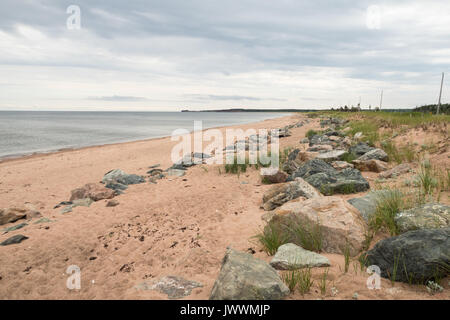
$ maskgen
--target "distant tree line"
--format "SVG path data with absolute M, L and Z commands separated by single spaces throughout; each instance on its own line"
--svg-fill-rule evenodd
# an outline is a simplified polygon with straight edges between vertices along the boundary
M 437 105 L 435 104 L 431 104 L 433 105 L 425 105 L 420 107 L 416 107 L 414 110 L 414 111 L 421 112 L 426 112 L 436 114 L 437 110 Z M 441 104 L 440 109 L 440 114 L 450 114 L 450 104 Z

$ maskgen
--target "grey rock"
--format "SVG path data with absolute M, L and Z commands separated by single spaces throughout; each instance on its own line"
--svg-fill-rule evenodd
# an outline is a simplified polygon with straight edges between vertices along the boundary
M 40 219 L 35 222 L 34 223 L 34 224 L 49 223 L 54 222 L 54 220 L 51 220 L 47 218 L 42 218 Z
M 300 140 L 300 143 L 304 144 L 309 143 L 309 139 L 307 138 L 302 138 L 304 139 Z
M 293 181 L 277 185 L 274 186 L 264 193 L 263 198 L 263 208 L 267 211 L 273 210 L 278 207 L 291 200 L 296 199 L 300 197 L 304 197 L 308 199 L 317 197 L 321 196 L 319 192 L 311 185 L 301 178 L 297 178 Z
M 193 289 L 198 288 L 204 286 L 202 284 L 194 281 L 190 281 L 180 277 L 174 276 L 167 276 L 148 284 L 146 282 L 136 285 L 135 288 L 139 290 L 156 290 L 167 295 L 169 299 L 179 299 L 190 295 Z
M 27 239 L 28 239 L 28 237 L 18 234 L 20 235 L 15 235 L 11 237 L 0 243 L 0 246 L 5 246 L 13 244 L 18 244 Z
M 125 185 L 130 185 L 144 183 L 145 179 L 141 176 L 140 176 L 133 174 L 128 174 L 123 171 L 119 169 L 115 169 L 105 174 L 102 180 L 103 183 L 107 184 L 111 182 L 113 183 L 117 183 Z
M 319 154 L 317 157 L 317 158 L 326 162 L 331 162 L 339 160 L 341 160 L 346 153 L 347 155 L 347 151 L 343 150 L 333 150 L 331 151 Z
M 370 188 L 369 184 L 357 169 L 352 168 L 348 168 L 338 171 L 329 164 L 322 160 L 317 158 L 307 162 L 293 173 L 290 178 L 293 179 L 297 177 L 300 177 L 316 188 L 324 194 L 329 195 L 341 193 L 353 193 L 366 191 Z
M 255 258 L 250 254 L 236 251 L 232 249 L 228 249 L 223 260 L 220 272 L 211 292 L 210 299 L 213 300 L 276 300 L 281 299 L 289 294 L 289 290 L 278 275 L 277 271 L 264 261 Z
M 376 265 L 380 267 L 382 277 L 389 278 L 389 275 L 393 275 L 394 266 L 397 266 L 396 278 L 395 281 L 420 283 L 424 284 L 435 277 L 442 278 L 449 275 L 450 255 L 450 227 L 439 229 L 426 229 L 410 231 L 398 236 L 385 239 L 378 242 L 373 249 L 367 252 L 367 266 Z
M 105 187 L 113 190 L 118 194 L 124 193 L 122 192 L 128 188 L 128 186 L 126 185 L 121 183 L 113 182 L 109 182 L 107 183 L 106 183 Z
M 315 145 L 329 145 L 333 144 L 333 141 L 330 140 L 328 136 L 322 135 L 313 135 L 309 140 L 309 146 L 311 147 Z
M 331 145 L 315 145 L 313 146 L 308 148 L 307 151 L 312 152 L 317 152 L 326 151 L 324 152 L 332 151 L 332 149 L 333 149 Z
M 13 231 L 18 230 L 28 225 L 27 223 L 20 223 L 20 224 L 7 228 L 6 228 L 2 230 L 6 233 Z
M 347 201 L 358 210 L 365 221 L 368 222 L 373 214 L 376 212 L 377 205 L 380 198 L 382 199 L 383 195 L 387 194 L 390 191 L 382 190 L 375 190 L 377 191 L 372 191 L 365 195 L 361 197 L 353 198 Z
M 185 170 L 175 169 L 171 169 L 167 170 L 167 175 L 170 176 L 174 176 L 179 177 L 184 176 L 186 172 Z
M 404 232 L 412 230 L 421 229 L 432 229 L 450 227 L 450 206 L 442 204 L 436 203 L 428 203 L 416 208 L 415 208 L 398 213 L 395 218 L 395 221 L 400 232 Z
M 385 152 L 381 149 L 376 148 L 366 153 L 358 158 L 357 160 L 363 161 L 370 160 L 375 159 L 373 160 L 388 161 L 388 156 L 386 152 Z
M 86 198 L 84 199 L 80 199 L 72 201 L 72 204 L 65 207 L 61 210 L 61 212 L 62 214 L 72 212 L 72 209 L 76 207 L 81 206 L 89 207 L 94 201 L 90 198 Z
M 303 249 L 303 248 L 292 243 L 288 243 L 283 245 L 279 247 L 275 255 L 269 264 L 276 269 L 281 270 L 292 270 L 310 267 L 325 267 L 330 265 L 328 258 L 314 252 Z
M 359 142 L 355 145 L 350 147 L 348 151 L 349 151 L 349 153 L 354 155 L 357 157 L 359 157 L 365 154 L 370 151 L 374 150 L 376 148 L 370 147 L 367 143 L 361 142 Z

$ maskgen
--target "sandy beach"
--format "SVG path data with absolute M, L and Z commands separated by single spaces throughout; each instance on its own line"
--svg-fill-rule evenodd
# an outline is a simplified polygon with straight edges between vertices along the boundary
M 0 299 L 167 299 L 167 295 L 154 290 L 138 290 L 134 286 L 166 276 L 178 276 L 201 283 L 203 287 L 194 289 L 185 299 L 208 299 L 215 280 L 219 273 L 221 262 L 228 245 L 239 251 L 254 252 L 255 257 L 271 261 L 253 237 L 263 228 L 262 194 L 271 186 L 262 184 L 258 170 L 252 169 L 239 176 L 224 173 L 222 165 L 198 165 L 190 168 L 184 177 L 168 177 L 157 182 L 132 185 L 121 195 L 114 198 L 120 203 L 114 207 L 106 207 L 107 200 L 96 201 L 89 207 L 75 207 L 71 213 L 61 214 L 60 208 L 54 209 L 55 204 L 70 198 L 71 191 L 88 183 L 99 183 L 106 172 L 115 169 L 121 169 L 128 173 L 146 176 L 149 166 L 159 164 L 163 170 L 171 166 L 170 153 L 175 143 L 169 137 L 57 152 L 0 162 L 0 208 L 26 206 L 38 211 L 53 222 L 37 225 L 34 218 L 25 228 L 0 235 L 0 242 L 19 232 L 29 238 L 21 243 L 0 248 Z M 423 286 L 411 286 L 399 283 L 394 286 L 387 280 L 382 278 L 382 290 L 369 290 L 366 286 L 367 274 L 351 267 L 349 273 L 343 275 L 344 256 L 335 254 L 323 254 L 331 260 L 330 279 L 340 292 L 337 296 L 326 295 L 331 299 L 351 299 L 355 291 L 361 299 L 448 299 L 448 289 L 439 294 L 429 295 Z M 239 126 L 240 128 L 271 129 L 297 123 L 304 115 L 290 115 L 285 117 Z M 320 128 L 318 119 L 312 119 L 309 124 L 291 130 L 292 136 L 280 139 L 281 149 L 288 146 L 299 147 L 299 142 L 308 130 Z M 78 265 L 81 270 L 81 290 L 70 290 L 65 286 L 68 276 L 65 272 L 69 265 Z M 321 297 L 317 287 L 307 295 L 291 294 L 287 299 L 315 299 Z M 363 176 L 373 185 L 377 174 L 363 172 Z M 322 271 L 318 270 L 313 275 L 317 280 Z

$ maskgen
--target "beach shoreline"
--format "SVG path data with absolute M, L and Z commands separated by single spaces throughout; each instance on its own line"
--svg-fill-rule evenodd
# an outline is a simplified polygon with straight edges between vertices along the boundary
M 92 148 L 109 146 L 120 145 L 137 142 L 141 142 L 161 139 L 170 138 L 172 135 L 164 135 L 162 136 L 157 136 L 148 138 L 140 139 L 134 139 L 130 140 L 99 144 L 90 145 L 78 147 L 71 147 L 35 152 L 14 154 L 10 155 L 0 156 L 0 164 L 12 161 L 24 159 L 29 159 L 37 157 L 44 156 L 52 154 L 57 154 L 67 152 Z M 232 125 L 210 126 L 212 127 L 203 128 L 202 131 L 213 129 L 221 129 L 237 127 L 244 125 L 248 125 L 274 119 L 287 118 L 293 115 L 293 112 L 288 114 L 284 115 L 257 121 L 253 121 L 245 123 Z M 192 130 L 188 132 L 191 134 L 195 131 Z

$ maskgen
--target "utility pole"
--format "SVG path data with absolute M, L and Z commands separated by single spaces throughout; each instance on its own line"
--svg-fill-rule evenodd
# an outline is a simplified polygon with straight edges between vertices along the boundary
M 383 89 L 381 92 L 380 107 L 380 111 L 381 111 L 383 99 Z
M 441 101 L 442 92 L 444 77 L 444 71 L 442 74 L 441 84 L 439 98 L 437 109 L 437 110 L 436 114 L 438 115 L 440 111 Z

